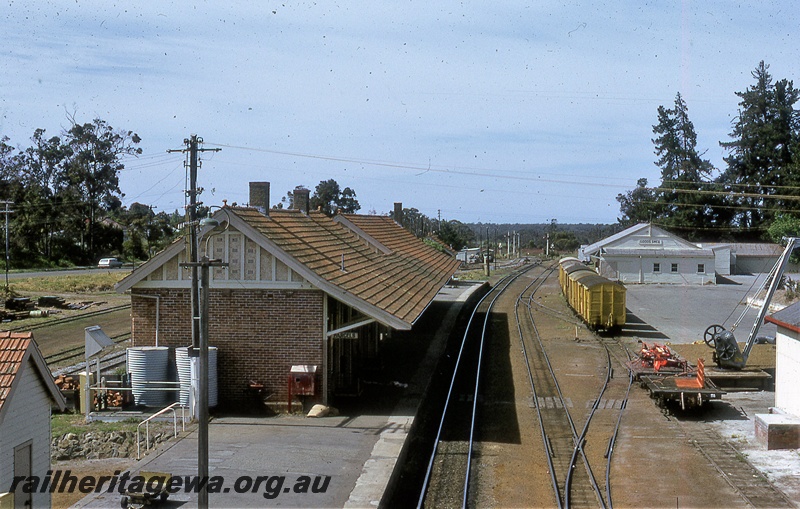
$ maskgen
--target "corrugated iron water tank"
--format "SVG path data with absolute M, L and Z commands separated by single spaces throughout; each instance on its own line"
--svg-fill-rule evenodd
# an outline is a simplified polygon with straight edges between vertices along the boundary
M 164 406 L 171 392 L 162 390 L 168 386 L 159 383 L 168 381 L 169 351 L 168 347 L 132 347 L 127 349 L 127 369 L 131 377 L 131 386 L 135 404 L 155 407 Z
M 183 347 L 175 349 L 175 354 L 177 371 L 180 388 L 179 402 L 185 406 L 189 405 L 192 382 L 193 378 L 199 378 L 199 357 L 189 357 L 189 351 L 190 347 Z M 218 351 L 217 347 L 210 346 L 208 355 L 209 363 L 209 374 L 208 389 L 209 407 L 216 407 L 218 403 L 217 364 L 217 355 Z

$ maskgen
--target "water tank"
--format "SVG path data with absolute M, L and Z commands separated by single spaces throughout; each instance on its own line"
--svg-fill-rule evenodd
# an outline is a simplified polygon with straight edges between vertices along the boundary
M 169 398 L 171 393 L 162 389 L 169 387 L 160 383 L 168 381 L 169 351 L 168 347 L 133 347 L 127 349 L 127 370 L 131 376 L 131 386 L 135 404 L 154 407 L 161 407 L 166 406 L 166 402 Z M 155 388 L 163 390 L 151 390 Z
M 176 348 L 176 363 L 178 378 L 180 385 L 180 389 L 179 402 L 183 405 L 188 406 L 192 384 L 192 380 L 199 377 L 199 357 L 189 357 L 189 347 Z M 209 380 L 208 385 L 209 403 L 209 407 L 216 407 L 218 403 L 217 364 L 217 355 L 218 351 L 217 347 L 209 346 Z

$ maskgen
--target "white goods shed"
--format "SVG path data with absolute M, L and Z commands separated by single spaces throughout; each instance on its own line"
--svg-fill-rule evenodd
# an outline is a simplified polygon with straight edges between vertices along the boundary
M 646 223 L 641 223 L 591 245 L 583 247 L 583 255 L 595 263 L 600 274 L 627 284 L 663 283 L 676 284 L 694 284 L 701 285 L 715 282 L 715 255 L 713 250 L 695 245 L 656 226 Z

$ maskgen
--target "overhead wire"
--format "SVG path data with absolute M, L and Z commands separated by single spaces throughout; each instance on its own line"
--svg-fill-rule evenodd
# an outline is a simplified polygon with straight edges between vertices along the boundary
M 455 166 L 451 168 L 440 165 L 403 163 L 335 156 L 284 151 L 218 143 L 206 142 L 208 145 L 227 148 L 268 153 L 279 155 L 358 164 L 408 170 L 467 176 L 496 178 L 501 179 L 552 183 L 561 184 L 619 188 L 624 186 L 616 184 L 610 184 L 595 182 L 562 180 L 549 178 L 543 178 L 539 175 L 512 175 L 496 172 L 492 169 L 479 168 L 474 171 L 467 171 L 469 168 Z M 740 192 L 694 189 L 685 189 L 666 187 L 646 187 L 647 190 L 658 192 L 673 192 L 683 194 L 693 194 L 748 198 L 795 200 L 800 201 L 800 196 Z M 772 188 L 793 189 L 800 191 L 800 186 L 767 186 Z M 608 180 L 603 176 L 575 176 L 580 179 L 593 178 L 601 178 Z M 675 183 L 682 182 L 689 184 L 707 184 L 703 182 L 670 181 Z M 752 184 L 735 184 L 739 186 L 752 186 Z M 717 183 L 708 183 L 718 185 L 728 185 Z

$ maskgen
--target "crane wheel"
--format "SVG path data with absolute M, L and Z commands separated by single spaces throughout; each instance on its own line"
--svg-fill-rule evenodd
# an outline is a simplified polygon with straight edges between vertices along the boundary
M 719 352 L 719 358 L 723 360 L 731 360 L 735 355 L 737 350 L 735 345 L 725 345 L 723 351 Z
M 710 326 L 705 330 L 703 338 L 705 343 L 712 348 L 715 348 L 715 339 L 716 335 L 726 330 L 724 326 L 715 324 Z

